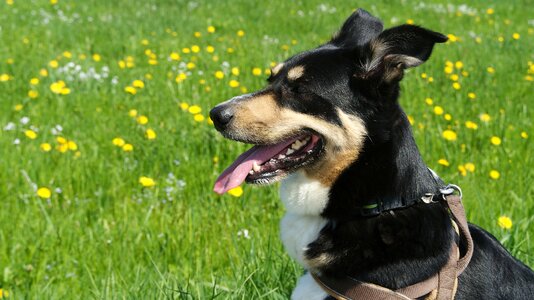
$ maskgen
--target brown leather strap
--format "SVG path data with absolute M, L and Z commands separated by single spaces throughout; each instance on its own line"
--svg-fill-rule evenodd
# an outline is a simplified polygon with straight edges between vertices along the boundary
M 449 259 L 444 267 L 435 275 L 426 280 L 395 291 L 374 284 L 362 282 L 353 278 L 347 277 L 335 279 L 318 275 L 312 272 L 310 272 L 315 281 L 320 285 L 323 290 L 336 299 L 342 300 L 365 299 L 396 300 L 404 300 L 418 298 L 431 293 L 437 289 L 437 300 L 449 300 L 454 299 L 456 292 L 458 280 L 457 278 L 466 268 L 472 256 L 474 246 L 468 227 L 464 209 L 461 201 L 461 197 L 456 195 L 448 195 L 444 199 L 460 231 L 460 238 L 464 236 L 467 246 L 466 254 L 461 258 L 459 258 L 459 247 L 455 244 L 452 245 Z
M 459 276 L 465 269 L 471 260 L 474 248 L 474 244 L 469 230 L 466 217 L 464 208 L 461 201 L 461 197 L 457 195 L 450 195 L 446 197 L 446 202 L 454 219 L 455 219 L 460 231 L 460 238 L 464 236 L 467 248 L 465 255 L 459 259 L 457 266 L 457 276 Z

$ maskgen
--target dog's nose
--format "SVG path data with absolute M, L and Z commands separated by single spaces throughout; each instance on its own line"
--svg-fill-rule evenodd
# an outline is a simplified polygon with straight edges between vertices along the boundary
M 214 124 L 217 130 L 224 130 L 233 117 L 234 115 L 232 107 L 228 105 L 219 105 L 215 107 L 210 111 L 210 117 Z

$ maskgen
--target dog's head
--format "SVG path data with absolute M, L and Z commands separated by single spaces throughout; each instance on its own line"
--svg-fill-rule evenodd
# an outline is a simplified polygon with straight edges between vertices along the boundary
M 380 136 L 380 126 L 373 125 L 397 107 L 399 84 L 405 69 L 419 65 L 428 59 L 435 43 L 443 43 L 448 39 L 443 35 L 417 26 L 403 25 L 384 30 L 381 21 L 360 9 L 350 16 L 336 35 L 327 43 L 312 50 L 300 53 L 279 64 L 273 68 L 266 87 L 260 91 L 236 97 L 218 105 L 209 113 L 217 130 L 230 139 L 256 145 L 244 153 L 220 176 L 215 185 L 215 192 L 223 193 L 245 181 L 249 183 L 272 183 L 297 170 L 303 170 L 308 176 L 316 179 L 327 185 L 331 185 L 343 170 L 357 159 L 367 137 Z

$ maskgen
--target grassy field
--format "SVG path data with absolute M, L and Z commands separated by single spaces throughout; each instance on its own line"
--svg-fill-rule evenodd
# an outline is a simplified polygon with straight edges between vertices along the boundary
M 413 22 L 449 35 L 452 41 L 436 47 L 431 60 L 405 75 L 401 100 L 413 123 L 413 128 L 425 161 L 446 180 L 462 186 L 469 220 L 488 229 L 517 257 L 534 267 L 534 170 L 532 112 L 534 105 L 534 21 L 527 8 L 533 5 L 532 1 L 414 1 L 190 1 L 1 0 L 0 11 L 0 299 L 137 299 L 287 298 L 302 270 L 285 254 L 278 237 L 278 223 L 283 211 L 277 196 L 277 187 L 259 188 L 246 186 L 230 195 L 218 196 L 211 191 L 216 176 L 248 146 L 221 139 L 206 116 L 212 106 L 233 96 L 262 87 L 271 64 L 326 41 L 356 7 L 362 7 L 384 20 L 386 26 Z

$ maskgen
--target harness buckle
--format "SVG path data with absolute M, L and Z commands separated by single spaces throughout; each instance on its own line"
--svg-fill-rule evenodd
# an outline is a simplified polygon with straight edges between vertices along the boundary
M 462 191 L 460 187 L 454 184 L 448 184 L 447 186 L 441 189 L 440 190 L 441 195 L 442 193 L 443 200 L 446 200 L 445 197 L 454 194 L 456 191 L 461 200 L 462 196 Z
M 421 199 L 424 203 L 429 204 L 437 201 L 434 201 L 434 194 L 430 193 L 425 193 L 425 194 Z

